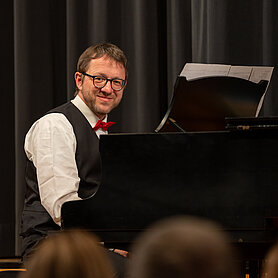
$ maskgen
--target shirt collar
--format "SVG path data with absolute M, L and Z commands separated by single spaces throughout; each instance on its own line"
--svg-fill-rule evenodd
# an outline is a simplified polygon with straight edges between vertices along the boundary
M 77 108 L 78 108 L 88 121 L 93 128 L 99 119 L 90 109 L 78 95 L 71 101 Z M 103 122 L 107 122 L 107 114 L 103 120 Z

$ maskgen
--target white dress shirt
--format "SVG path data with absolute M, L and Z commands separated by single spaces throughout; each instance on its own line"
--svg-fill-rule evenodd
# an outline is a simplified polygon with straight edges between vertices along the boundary
M 24 148 L 28 159 L 32 161 L 37 171 L 37 176 L 39 191 L 41 202 L 56 224 L 61 225 L 61 207 L 64 202 L 81 199 L 78 195 L 79 182 L 78 171 L 75 159 L 76 141 L 72 126 L 65 116 L 61 113 L 51 113 L 44 116 L 34 123 L 26 135 Z M 99 119 L 88 107 L 78 95 L 71 101 L 83 114 L 93 128 Z M 98 137 L 102 134 L 108 133 L 99 128 L 96 132 Z M 107 115 L 103 121 L 107 122 Z

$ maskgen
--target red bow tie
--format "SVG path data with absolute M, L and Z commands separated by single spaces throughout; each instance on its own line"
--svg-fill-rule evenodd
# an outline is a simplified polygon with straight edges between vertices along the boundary
M 94 127 L 95 132 L 96 131 L 101 128 L 105 131 L 107 131 L 110 126 L 116 123 L 114 122 L 107 122 L 107 123 L 100 120 L 99 119 Z

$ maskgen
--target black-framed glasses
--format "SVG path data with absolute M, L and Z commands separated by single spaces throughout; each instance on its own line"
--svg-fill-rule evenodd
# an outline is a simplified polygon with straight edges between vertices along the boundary
M 110 81 L 112 89 L 116 91 L 118 91 L 122 89 L 125 85 L 126 84 L 126 80 L 121 79 L 117 78 L 109 79 L 102 76 L 93 76 L 87 73 L 82 72 L 83 75 L 90 77 L 93 79 L 93 83 L 95 87 L 100 88 L 101 88 L 105 87 L 108 81 Z

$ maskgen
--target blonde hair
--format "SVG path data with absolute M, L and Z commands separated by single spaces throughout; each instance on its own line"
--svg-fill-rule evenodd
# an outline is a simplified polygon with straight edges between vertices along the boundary
M 43 240 L 33 254 L 26 264 L 27 271 L 21 274 L 20 278 L 63 278 L 61 277 L 74 278 L 78 277 L 87 278 L 109 278 L 113 277 L 113 272 L 112 267 L 108 259 L 102 246 L 99 245 L 97 238 L 93 235 L 83 231 L 72 230 L 70 231 L 62 231 Z

